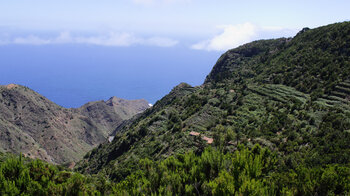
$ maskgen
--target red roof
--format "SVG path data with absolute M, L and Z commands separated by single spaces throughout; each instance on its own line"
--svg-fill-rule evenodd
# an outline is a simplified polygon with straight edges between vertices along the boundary
M 188 134 L 195 136 L 199 136 L 200 134 L 200 133 L 192 131 Z
M 213 138 L 209 138 L 205 136 L 203 136 L 202 139 L 207 141 L 208 145 L 209 144 L 213 143 Z

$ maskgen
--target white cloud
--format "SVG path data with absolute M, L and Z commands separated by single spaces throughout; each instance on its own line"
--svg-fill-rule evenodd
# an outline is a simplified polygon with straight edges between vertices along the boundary
M 268 39 L 285 36 L 291 36 L 295 34 L 298 30 L 291 29 L 287 29 L 279 27 L 260 27 L 256 25 L 249 23 L 243 23 L 245 24 L 232 25 L 228 25 L 217 27 L 223 30 L 222 33 L 215 36 L 211 39 L 205 40 L 192 45 L 191 48 L 198 50 L 219 51 L 223 51 L 234 48 L 249 42 L 260 39 Z
M 14 39 L 13 42 L 15 44 L 25 44 L 36 45 L 40 45 L 49 44 L 50 42 L 50 40 L 43 39 L 39 37 L 32 35 L 31 35 L 27 37 L 19 37 Z
M 19 37 L 15 38 L 11 41 L 1 41 L 0 39 L 0 44 L 14 44 L 37 45 L 60 44 L 66 44 L 70 43 L 77 44 L 88 44 L 106 46 L 122 46 L 141 45 L 145 45 L 163 47 L 171 47 L 176 45 L 179 41 L 168 38 L 162 37 L 152 37 L 146 38 L 138 37 L 132 34 L 128 33 L 109 33 L 108 35 L 86 36 L 73 36 L 68 32 L 63 32 L 56 37 L 52 38 L 43 38 L 35 35 L 31 35 L 24 37 Z
M 130 46 L 136 44 L 142 44 L 142 38 L 138 38 L 132 35 L 133 34 L 123 33 L 110 33 L 109 35 L 105 36 L 101 36 L 81 37 L 76 37 L 74 40 L 74 42 L 84 44 L 102 45 L 105 46 Z
M 252 40 L 252 38 L 256 35 L 257 31 L 256 27 L 253 25 L 249 23 L 245 23 L 245 24 L 222 26 L 218 28 L 223 28 L 223 32 L 210 40 L 206 40 L 192 45 L 192 48 L 195 49 L 202 50 L 200 49 L 211 50 L 219 50 L 217 51 L 225 50 L 239 46 Z

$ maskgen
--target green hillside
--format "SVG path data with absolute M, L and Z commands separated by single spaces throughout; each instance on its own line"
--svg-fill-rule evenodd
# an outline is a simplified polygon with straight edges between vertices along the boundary
M 190 152 L 200 155 L 206 147 L 211 146 L 223 153 L 234 153 L 241 144 L 251 149 L 256 144 L 277 153 L 279 172 L 295 171 L 300 167 L 312 169 L 337 164 L 348 167 L 350 162 L 350 51 L 350 22 L 343 22 L 313 29 L 304 28 L 294 38 L 256 41 L 228 51 L 222 55 L 202 85 L 194 87 L 182 83 L 139 117 L 131 124 L 124 127 L 115 137 L 112 143 L 101 145 L 88 153 L 75 169 L 85 173 L 102 173 L 117 182 L 124 179 L 138 168 L 139 160 L 146 158 L 155 161 L 161 161 L 172 155 Z

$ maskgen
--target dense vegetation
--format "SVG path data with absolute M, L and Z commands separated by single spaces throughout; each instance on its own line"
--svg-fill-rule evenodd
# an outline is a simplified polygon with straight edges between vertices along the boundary
M 132 195 L 138 195 L 142 194 L 149 195 L 153 194 L 168 195 L 312 195 L 316 193 L 320 195 L 327 195 L 345 193 L 349 193 L 350 189 L 349 178 L 350 172 L 350 168 L 337 165 L 327 165 L 322 168 L 320 167 L 309 169 L 300 164 L 296 169 L 283 172 L 283 168 L 280 168 L 276 154 L 267 149 L 262 149 L 258 144 L 250 150 L 240 145 L 235 153 L 223 153 L 217 150 L 210 148 L 206 149 L 199 157 L 192 152 L 170 157 L 163 161 L 158 162 L 154 162 L 148 159 L 144 159 L 139 162 L 139 170 L 135 172 L 124 180 L 117 184 L 117 190 Z
M 0 173 L 0 195 L 74 195 L 78 195 L 82 193 L 91 194 L 95 194 L 99 192 L 98 188 L 103 186 L 98 179 L 89 178 L 85 177 L 80 174 L 64 170 L 64 168 L 51 165 L 40 160 L 29 160 L 21 156 L 17 157 L 13 157 L 13 155 L 7 155 L 5 156 L 1 154 Z
M 16 158 L 8 158 L 0 164 L 0 195 L 18 195 L 22 194 L 37 195 L 161 195 L 311 195 L 315 194 L 322 195 L 345 194 L 350 193 L 350 167 L 333 164 L 322 167 L 308 168 L 301 164 L 294 170 L 286 170 L 280 165 L 277 154 L 256 144 L 251 150 L 240 144 L 234 153 L 226 153 L 213 148 L 206 148 L 199 156 L 192 152 L 169 157 L 162 161 L 153 161 L 147 158 L 139 161 L 137 169 L 133 173 L 117 183 L 111 182 L 100 176 L 88 177 L 53 166 L 38 160 L 24 161 L 22 157 Z

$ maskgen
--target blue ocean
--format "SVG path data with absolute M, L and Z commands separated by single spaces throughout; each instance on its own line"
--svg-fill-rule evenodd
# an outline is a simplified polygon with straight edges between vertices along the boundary
M 77 44 L 60 44 L 56 45 L 43 45 L 39 46 L 31 45 L 6 45 L 0 46 L 0 84 L 8 84 L 12 83 L 24 85 L 43 95 L 59 105 L 66 107 L 78 107 L 90 101 L 105 100 L 113 96 L 128 99 L 138 99 L 143 98 L 153 104 L 173 89 L 172 88 L 182 82 L 186 82 L 194 86 L 202 84 L 206 76 L 210 71 L 221 54 L 220 52 L 213 52 L 193 50 L 183 46 L 178 46 L 167 48 L 144 46 L 118 47 L 111 47 Z

